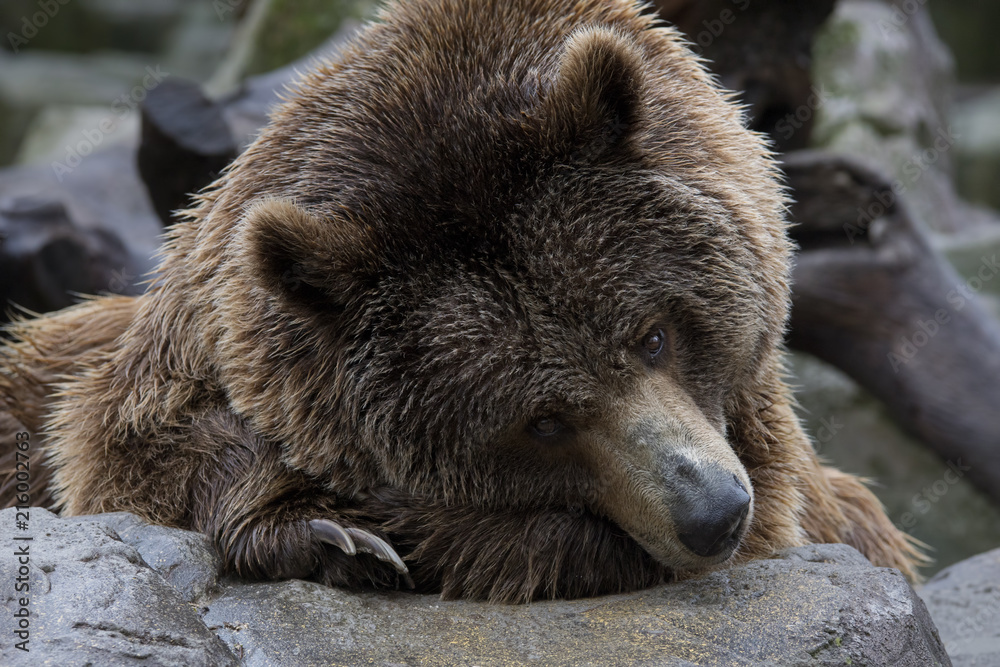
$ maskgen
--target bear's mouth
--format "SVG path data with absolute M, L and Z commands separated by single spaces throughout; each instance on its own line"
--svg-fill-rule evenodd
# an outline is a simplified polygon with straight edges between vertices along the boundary
M 700 570 L 724 563 L 736 552 L 749 529 L 753 511 L 753 498 L 745 483 L 737 475 L 719 467 L 713 467 L 695 474 L 698 483 L 691 483 L 690 479 L 678 484 L 675 479 L 668 479 L 669 491 L 660 493 L 659 512 L 654 506 L 623 522 L 623 528 L 654 558 L 662 564 L 676 570 Z
M 737 456 L 722 436 L 700 438 L 662 437 L 669 434 L 659 431 L 656 436 L 639 439 L 592 463 L 591 471 L 600 470 L 603 494 L 595 499 L 601 512 L 620 526 L 656 560 L 663 565 L 678 570 L 700 570 L 724 563 L 737 551 L 751 525 L 754 511 L 753 489 L 748 474 Z M 607 445 L 591 451 L 609 451 Z

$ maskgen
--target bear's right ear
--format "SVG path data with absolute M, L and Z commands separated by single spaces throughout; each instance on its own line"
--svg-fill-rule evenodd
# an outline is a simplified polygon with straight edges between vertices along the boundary
M 582 28 L 572 33 L 566 40 L 553 83 L 545 96 L 543 108 L 545 131 L 549 144 L 557 151 L 585 152 L 597 154 L 625 145 L 644 115 L 644 62 L 642 53 L 633 41 L 615 30 L 601 26 Z
M 360 226 L 346 220 L 317 217 L 288 200 L 265 199 L 254 203 L 248 209 L 237 234 L 239 251 L 243 260 L 268 292 L 295 306 L 304 307 L 313 312 L 327 308 L 342 308 L 355 295 L 375 269 L 368 260 L 370 245 Z

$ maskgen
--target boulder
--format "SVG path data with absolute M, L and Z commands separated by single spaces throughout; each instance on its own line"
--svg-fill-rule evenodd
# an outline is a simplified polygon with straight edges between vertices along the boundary
M 216 179 L 221 172 L 237 155 L 237 148 L 223 115 L 222 108 L 207 98 L 198 83 L 174 77 L 170 77 L 151 91 L 141 106 L 142 133 L 137 155 L 138 169 L 157 214 L 165 225 L 175 221 L 174 212 L 192 205 L 192 195 Z
M 919 592 L 939 629 L 940 635 L 956 667 L 992 667 L 1000 664 L 1000 563 L 1000 549 L 995 549 L 964 561 L 944 570 L 920 588 Z
M 441 601 L 437 596 L 336 589 L 298 580 L 258 583 L 216 578 L 218 563 L 204 535 L 151 525 L 124 513 L 62 519 L 43 509 L 31 508 L 27 530 L 19 530 L 13 508 L 0 512 L 7 557 L 0 559 L 0 579 L 14 583 L 19 573 L 15 550 L 28 544 L 28 602 L 23 606 L 11 586 L 6 587 L 0 631 L 9 638 L 17 628 L 19 608 L 28 607 L 29 654 L 5 642 L 0 658 L 3 665 L 55 664 L 62 665 L 109 664 L 201 665 L 510 664 L 583 665 L 623 664 L 724 666 L 845 665 L 941 666 L 951 665 L 925 606 L 897 570 L 872 567 L 857 551 L 844 545 L 814 545 L 786 551 L 773 558 L 634 593 L 587 599 L 505 606 L 463 601 Z
M 840 665 L 932 666 L 950 664 L 924 605 L 897 571 L 872 567 L 858 552 L 842 544 L 794 548 L 775 558 L 636 593 L 581 600 L 544 602 L 523 606 L 502 606 L 460 601 L 442 601 L 432 596 L 348 592 L 301 581 L 232 584 L 213 601 L 204 619 L 247 665 L 271 665 L 285 661 L 300 665 L 432 665 L 479 664 L 607 665 L 612 664 L 725 666 Z
M 841 0 L 813 44 L 813 75 L 818 103 L 810 107 L 816 112 L 812 135 L 812 146 L 864 158 L 890 175 L 897 195 L 905 195 L 921 222 L 931 229 L 952 232 L 968 227 L 969 220 L 951 182 L 956 132 L 947 117 L 953 79 L 953 63 L 950 53 L 937 36 L 924 3 L 908 2 L 904 8 L 882 0 Z
M 239 664 L 226 647 L 200 620 L 196 611 L 155 571 L 146 564 L 136 549 L 122 542 L 113 529 L 90 520 L 62 519 L 41 508 L 30 508 L 26 531 L 17 528 L 15 509 L 0 511 L 5 556 L 0 559 L 0 580 L 5 582 L 2 598 L 5 609 L 0 620 L 0 633 L 5 638 L 0 648 L 0 663 L 13 667 L 46 664 L 66 666 L 89 665 L 151 665 L 187 667 L 199 666 L 212 667 Z M 30 588 L 16 593 L 13 584 L 21 576 Z M 27 556 L 15 556 L 17 549 L 27 550 Z M 27 641 L 22 651 L 14 643 Z M 15 617 L 26 608 L 27 618 Z
M 796 386 L 797 411 L 819 454 L 836 467 L 872 480 L 871 489 L 883 504 L 890 519 L 901 529 L 930 546 L 929 554 L 935 561 L 921 573 L 929 577 L 943 568 L 1000 545 L 1000 508 L 970 480 L 970 461 L 958 459 L 947 463 L 915 437 L 905 432 L 880 401 L 840 370 L 808 354 L 796 352 L 790 356 L 790 379 Z
M 162 227 L 146 195 L 135 164 L 134 148 L 121 144 L 89 154 L 79 162 L 34 165 L 14 167 L 0 170 L 0 206 L 20 210 L 24 202 L 49 202 L 61 205 L 74 226 L 83 231 L 103 231 L 117 236 L 124 245 L 133 267 L 128 269 L 132 280 L 153 268 L 153 254 L 158 250 Z M 117 291 L 104 284 L 99 289 Z M 114 268 L 121 272 L 124 263 Z
M 63 201 L 57 198 L 41 196 L 0 199 L 0 300 L 6 309 L 11 303 L 38 313 L 66 307 L 79 300 L 79 294 L 93 294 L 104 292 L 135 294 L 140 291 L 134 284 L 139 272 L 118 235 L 106 229 L 85 229 L 72 219 Z
M 207 536 L 201 533 L 148 524 L 130 513 L 119 512 L 80 517 L 81 522 L 89 520 L 112 529 L 122 541 L 137 550 L 143 561 L 163 577 L 170 586 L 174 588 L 185 602 L 197 603 L 216 591 L 221 561 Z

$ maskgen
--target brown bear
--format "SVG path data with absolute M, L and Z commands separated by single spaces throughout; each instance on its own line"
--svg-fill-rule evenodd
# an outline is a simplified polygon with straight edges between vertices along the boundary
M 213 539 L 229 571 L 252 578 L 308 577 L 331 585 L 411 586 L 449 596 L 514 601 L 624 591 L 813 541 L 851 543 L 876 564 L 897 567 L 911 577 L 921 556 L 857 479 L 821 465 L 792 411 L 780 346 L 789 306 L 789 255 L 779 174 L 760 136 L 745 130 L 740 109 L 717 86 L 675 32 L 626 0 L 409 0 L 391 4 L 338 57 L 302 77 L 259 138 L 170 230 L 156 278 L 142 297 L 102 297 L 16 326 L 3 354 L 0 437 L 10 459 L 19 431 L 34 442 L 34 488 L 49 479 L 52 502 L 66 515 L 129 510 L 152 522 L 203 531 Z M 15 477 L 8 477 L 2 500 L 16 501 Z

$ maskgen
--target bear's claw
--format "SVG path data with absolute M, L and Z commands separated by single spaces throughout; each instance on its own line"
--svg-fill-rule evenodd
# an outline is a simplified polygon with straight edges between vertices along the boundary
M 336 546 L 342 550 L 346 554 L 351 556 L 356 555 L 356 546 L 352 538 L 343 527 L 336 523 L 325 519 L 309 520 L 309 524 L 316 536 L 320 541 Z
M 409 588 L 415 588 L 407 567 L 403 561 L 391 546 L 384 540 L 366 531 L 355 528 L 346 528 L 332 521 L 325 519 L 313 519 L 309 524 L 317 538 L 322 542 L 336 546 L 349 556 L 354 556 L 359 552 L 372 554 L 379 560 L 391 564 L 398 573 L 402 575 Z

